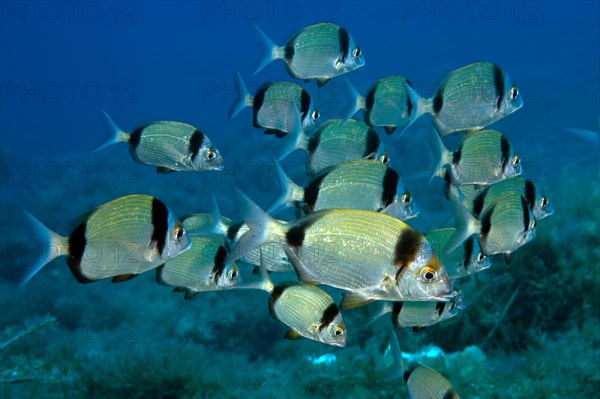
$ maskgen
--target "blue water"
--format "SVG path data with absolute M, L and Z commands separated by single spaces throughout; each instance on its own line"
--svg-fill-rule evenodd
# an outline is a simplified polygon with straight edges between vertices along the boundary
M 0 392 L 4 395 L 55 397 L 146 395 L 157 397 L 289 397 L 312 396 L 388 397 L 405 395 L 403 384 L 356 383 L 354 377 L 369 381 L 355 366 L 371 356 L 381 357 L 385 346 L 385 322 L 374 333 L 356 316 L 347 349 L 338 350 L 310 342 L 289 342 L 281 338 L 286 327 L 268 317 L 264 292 L 236 291 L 203 295 L 188 302 L 154 283 L 151 274 L 117 286 L 104 281 L 82 286 L 75 281 L 61 258 L 48 265 L 23 289 L 17 283 L 35 255 L 36 239 L 19 211 L 28 210 L 57 232 L 67 235 L 80 216 L 99 204 L 129 193 L 147 193 L 163 199 L 178 215 L 207 210 L 209 193 L 215 194 L 224 214 L 236 218 L 230 187 L 237 186 L 266 208 L 280 193 L 268 163 L 279 148 L 278 140 L 253 127 L 248 109 L 230 121 L 226 115 L 235 98 L 233 74 L 237 69 L 252 89 L 267 81 L 291 80 L 281 61 L 274 62 L 252 77 L 262 50 L 252 24 L 258 24 L 278 45 L 303 26 L 326 21 L 344 25 L 360 46 L 367 62 L 364 68 L 344 76 L 363 94 L 375 80 L 397 73 L 408 77 L 422 96 L 430 97 L 446 72 L 479 60 L 499 63 L 521 89 L 525 105 L 521 110 L 492 126 L 505 134 L 524 160 L 525 175 L 539 184 L 556 204 L 557 214 L 540 222 L 537 241 L 556 246 L 557 253 L 567 259 L 556 268 L 593 270 L 586 291 L 570 292 L 563 303 L 553 297 L 538 297 L 560 306 L 581 305 L 551 327 L 530 325 L 532 335 L 560 338 L 592 316 L 594 338 L 586 360 L 598 367 L 598 312 L 589 312 L 588 298 L 597 294 L 598 226 L 598 118 L 600 107 L 600 6 L 596 1 L 457 2 L 375 1 L 275 2 L 168 1 L 96 2 L 5 2 L 0 3 L 0 180 L 2 261 L 0 271 L 2 343 L 26 326 L 47 313 L 58 319 L 41 333 L 29 334 L 0 352 L 3 359 Z M 91 154 L 110 134 L 101 114 L 104 109 L 125 131 L 151 120 L 178 120 L 194 124 L 210 137 L 227 162 L 223 173 L 157 175 L 152 167 L 134 163 L 123 143 Z M 425 115 L 396 140 L 388 141 L 393 166 L 402 172 L 421 208 L 421 215 L 410 224 L 422 231 L 442 226 L 450 214 L 438 182 L 427 183 L 433 160 L 424 142 L 432 127 Z M 349 102 L 342 79 L 336 78 L 319 90 L 314 82 L 300 82 L 317 102 L 323 120 L 336 117 Z M 478 397 L 523 397 L 517 373 L 490 381 Z M 533 255 L 543 257 L 544 246 L 540 244 L 510 266 L 490 271 L 488 278 L 518 271 Z M 305 357 L 332 352 L 344 361 L 328 367 L 313 368 Z M 557 397 L 576 397 L 599 385 L 600 378 L 594 375 Z M 443 370 L 464 397 L 477 397 L 458 372 Z M 304 155 L 296 152 L 283 163 L 301 181 Z M 445 343 L 446 349 L 459 352 L 467 345 L 482 345 L 485 336 L 475 335 L 458 343 Z M 164 390 L 146 392 L 138 387 L 157 378 Z M 586 139 L 566 133 L 566 127 L 592 131 Z M 496 320 L 511 294 L 500 292 Z M 554 345 L 541 343 L 539 359 L 553 352 L 544 351 Z M 576 279 L 557 285 L 555 295 L 559 293 Z M 583 259 L 591 264 L 569 264 L 568 258 Z M 518 326 L 519 312 L 513 311 L 512 326 Z M 525 348 L 497 346 L 516 353 Z M 527 280 L 521 290 L 532 290 Z M 482 305 L 475 299 L 469 309 Z M 162 368 L 167 376 L 155 377 Z

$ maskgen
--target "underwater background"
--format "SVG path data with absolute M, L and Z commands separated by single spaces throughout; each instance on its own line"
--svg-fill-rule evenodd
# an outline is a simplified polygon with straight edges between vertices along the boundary
M 539 222 L 536 239 L 513 254 L 510 266 L 496 260 L 492 268 L 460 282 L 468 308 L 457 317 L 420 332 L 400 331 L 399 336 L 403 352 L 422 353 L 435 344 L 446 354 L 421 360 L 443 374 L 463 398 L 593 398 L 600 389 L 600 241 L 599 130 L 600 90 L 600 7 L 597 1 L 475 1 L 471 2 L 369 1 L 244 2 L 226 1 L 85 1 L 81 2 L 3 1 L 0 5 L 0 183 L 0 397 L 59 397 L 200 398 L 407 397 L 403 380 L 385 381 L 394 364 L 387 352 L 391 324 L 387 316 L 368 326 L 374 306 L 343 312 L 348 328 L 348 346 L 336 348 L 306 340 L 283 340 L 286 326 L 267 315 L 267 295 L 262 291 L 236 290 L 199 294 L 189 302 L 156 282 L 152 271 L 121 285 L 103 281 L 85 285 L 76 282 L 62 258 L 53 261 L 22 288 L 18 284 L 40 251 L 37 238 L 20 212 L 26 209 L 58 233 L 67 235 L 82 215 L 98 205 L 125 194 L 142 193 L 158 196 L 180 215 L 209 210 L 210 193 L 214 194 L 225 217 L 238 218 L 230 187 L 239 187 L 265 209 L 281 194 L 271 160 L 281 143 L 252 126 L 248 109 L 230 121 L 226 115 L 236 97 L 233 75 L 238 70 L 252 91 L 266 81 L 292 80 L 279 60 L 252 76 L 263 50 L 252 24 L 257 24 L 279 45 L 300 28 L 318 22 L 334 22 L 346 28 L 362 48 L 366 66 L 318 89 L 315 82 L 301 83 L 316 101 L 324 121 L 338 116 L 350 103 L 342 78 L 346 78 L 363 94 L 377 79 L 397 73 L 408 77 L 422 96 L 431 97 L 445 73 L 476 61 L 491 61 L 503 67 L 522 91 L 524 108 L 491 126 L 504 134 L 523 159 L 524 176 L 536 183 L 554 204 L 555 214 Z M 176 120 L 191 123 L 209 135 L 227 163 L 223 172 L 157 174 L 153 167 L 135 163 L 122 143 L 91 154 L 110 134 L 102 115 L 104 109 L 124 131 L 151 120 Z M 419 119 L 398 138 L 387 143 L 392 166 L 401 173 L 419 205 L 420 215 L 408 223 L 421 232 L 453 224 L 439 179 L 428 182 L 435 162 L 425 140 L 433 129 L 428 116 Z M 293 179 L 303 181 L 305 154 L 297 151 L 281 163 Z M 587 130 L 586 134 L 572 135 L 566 128 Z M 451 147 L 458 141 L 452 137 L 444 142 Z M 341 293 L 330 291 L 338 301 Z

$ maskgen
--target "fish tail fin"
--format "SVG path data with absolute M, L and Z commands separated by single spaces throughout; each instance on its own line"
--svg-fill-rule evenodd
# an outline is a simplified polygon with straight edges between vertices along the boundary
M 237 70 L 234 72 L 235 86 L 237 95 L 237 99 L 232 105 L 228 115 L 230 119 L 234 117 L 242 110 L 247 107 L 252 107 L 253 97 L 248 90 L 241 76 Z
M 42 240 L 40 255 L 37 261 L 29 270 L 21 282 L 20 286 L 24 285 L 36 274 L 47 264 L 55 258 L 61 256 L 68 254 L 68 238 L 61 236 L 48 228 L 34 216 L 25 210 L 24 213 L 30 224 L 34 228 L 35 232 Z
M 254 27 L 259 36 L 263 49 L 263 55 L 259 64 L 252 76 L 256 75 L 259 72 L 267 65 L 276 59 L 280 59 L 284 58 L 283 49 L 275 44 L 262 30 L 258 25 L 254 24 Z
M 398 332 L 392 328 L 390 328 L 390 339 L 388 347 L 391 353 L 394 365 L 386 374 L 384 378 L 378 382 L 383 383 L 387 383 L 398 379 L 403 378 L 406 368 L 405 364 L 404 364 L 402 352 L 399 340 L 397 336 Z
M 128 142 L 130 135 L 119 128 L 106 111 L 102 111 L 109 128 L 112 135 L 111 138 L 103 143 L 92 152 L 92 154 L 97 152 L 111 145 L 115 144 L 119 142 Z
M 366 100 L 351 83 L 348 79 L 344 79 L 348 92 L 347 97 L 353 99 L 353 104 L 352 102 L 351 107 L 348 112 L 343 118 L 344 122 L 348 120 L 355 114 L 360 110 L 366 108 Z
M 211 224 L 205 227 L 196 229 L 192 229 L 191 231 L 186 231 L 188 235 L 199 236 L 209 234 L 217 234 L 226 235 L 227 229 L 228 227 L 224 224 L 222 219 L 222 215 L 217 202 L 213 194 L 211 192 L 210 196 L 210 203 L 208 212 L 212 221 Z M 184 228 L 185 226 L 185 219 L 184 221 Z
M 431 182 L 434 177 L 438 177 L 443 178 L 446 172 L 445 166 L 452 161 L 452 152 L 447 149 L 437 132 L 435 132 L 429 136 L 433 136 L 431 139 L 426 141 L 426 145 L 430 150 L 437 161 L 433 173 L 430 177 L 429 181 Z
M 230 253 L 225 262 L 229 263 L 242 257 L 263 245 L 266 241 L 281 242 L 285 242 L 285 229 L 281 223 L 266 213 L 247 196 L 241 190 L 234 188 L 233 192 L 238 211 L 244 222 L 248 225 L 249 229 L 239 240 L 235 247 Z
M 302 201 L 304 193 L 304 189 L 300 186 L 296 184 L 293 180 L 289 178 L 279 163 L 275 160 L 274 162 L 278 180 L 280 185 L 282 189 L 282 194 L 273 204 L 267 211 L 269 214 L 290 203 L 296 201 Z
M 295 106 L 291 111 L 290 125 L 291 125 L 287 135 L 282 140 L 283 142 L 282 149 L 277 156 L 275 160 L 280 161 L 286 157 L 297 149 L 306 149 L 307 136 L 302 128 L 301 123 L 300 114 Z
M 455 192 L 451 192 L 449 196 L 450 203 L 455 217 L 456 225 L 456 229 L 450 238 L 445 249 L 449 254 L 453 251 L 472 235 L 478 232 L 481 224 L 465 206 L 464 206 L 459 197 Z
M 430 113 L 428 114 L 433 114 L 433 97 L 431 98 L 426 98 L 419 96 L 419 103 L 417 107 L 420 110 L 421 114 Z

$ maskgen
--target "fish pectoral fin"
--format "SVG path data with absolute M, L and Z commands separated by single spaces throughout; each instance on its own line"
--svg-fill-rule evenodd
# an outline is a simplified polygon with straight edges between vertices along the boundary
M 422 331 L 427 328 L 425 327 L 427 326 L 413 326 L 412 329 L 413 332 L 417 332 Z
M 297 340 L 303 337 L 295 330 L 291 329 L 285 333 L 284 338 L 291 340 Z
M 175 170 L 171 169 L 166 167 L 158 166 L 156 170 L 156 172 L 162 174 L 166 174 L 175 172 Z
M 322 87 L 328 83 L 330 79 L 328 78 L 319 78 L 318 80 L 317 78 L 317 83 L 318 87 Z M 337 61 L 336 62 L 337 64 Z
M 340 303 L 340 309 L 351 309 L 363 306 L 368 304 L 374 301 L 374 299 L 368 298 L 363 294 L 354 292 L 343 292 L 343 297 Z
M 156 243 L 155 241 L 151 241 L 148 246 L 144 252 L 144 259 L 149 262 L 153 262 L 158 255 Z
M 118 283 L 127 281 L 132 279 L 136 277 L 139 274 L 130 273 L 129 274 L 125 274 L 114 276 L 111 281 L 113 283 Z

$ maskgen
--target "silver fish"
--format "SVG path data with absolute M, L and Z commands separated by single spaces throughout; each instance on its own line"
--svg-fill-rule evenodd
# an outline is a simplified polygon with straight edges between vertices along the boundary
M 240 283 L 241 279 L 238 267 L 235 263 L 226 264 L 227 249 L 225 248 L 223 236 L 218 234 L 207 235 L 191 237 L 191 248 L 183 254 L 166 262 L 156 269 L 156 279 L 159 284 L 178 287 L 177 291 L 185 292 L 185 299 L 189 299 L 199 292 L 212 291 L 231 288 Z
M 258 72 L 268 64 L 277 59 L 285 60 L 289 74 L 296 78 L 306 80 L 317 80 L 319 87 L 324 85 L 332 78 L 347 73 L 364 66 L 365 62 L 361 49 L 356 45 L 353 38 L 343 27 L 330 23 L 317 23 L 303 28 L 294 34 L 284 46 L 277 46 L 259 27 L 255 25 L 267 52 L 254 74 Z
M 428 101 L 433 123 L 437 131 L 442 137 L 465 130 L 479 130 L 513 113 L 523 106 L 523 100 L 516 85 L 512 84 L 508 74 L 499 66 L 489 62 L 477 62 L 450 72 L 442 81 L 434 97 Z
M 40 236 L 44 238 L 45 254 L 26 276 L 23 285 L 55 257 L 67 256 L 67 263 L 74 277 L 81 283 L 88 283 L 100 279 L 112 277 L 114 282 L 129 280 L 139 274 L 152 269 L 190 249 L 190 241 L 181 223 L 175 217 L 172 212 L 162 201 L 147 195 L 136 194 L 118 198 L 97 207 L 78 225 L 68 237 L 61 236 L 47 228 L 31 214 L 25 213 Z
M 289 135 L 285 139 L 284 149 L 278 158 L 279 161 L 297 149 L 301 149 L 307 152 L 307 173 L 312 176 L 331 166 L 344 162 L 361 159 L 376 159 L 386 164 L 389 162 L 389 155 L 384 151 L 382 141 L 374 130 L 362 122 L 350 119 L 346 121 L 339 119 L 327 121 L 319 126 L 312 135 L 307 136 L 301 131 L 293 135 Z
M 292 204 L 299 208 L 304 214 L 324 209 L 358 209 L 384 212 L 403 221 L 418 216 L 418 208 L 410 191 L 405 187 L 396 171 L 380 162 L 375 160 L 357 160 L 342 163 L 329 167 L 313 177 L 306 187 L 301 188 L 288 177 L 277 162 L 276 167 L 283 190 L 283 194 L 270 209 L 268 213 L 286 204 Z
M 522 171 L 521 158 L 515 151 L 506 137 L 496 130 L 484 130 L 471 133 L 464 136 L 453 153 L 448 151 L 436 134 L 435 139 L 441 154 L 435 176 L 444 178 L 446 182 L 456 185 L 475 185 L 483 187 L 514 176 L 520 175 Z
M 492 265 L 487 256 L 483 254 L 478 241 L 473 235 L 469 237 L 454 250 L 449 253 L 447 246 L 451 238 L 456 232 L 456 228 L 445 228 L 430 231 L 424 235 L 432 247 L 434 252 L 438 257 L 448 273 L 451 280 L 462 278 L 488 268 Z
M 157 121 L 139 126 L 130 133 L 121 130 L 112 120 L 106 112 L 103 112 L 113 134 L 112 138 L 93 152 L 98 151 L 110 145 L 120 142 L 126 142 L 129 146 L 129 151 L 133 159 L 139 163 L 156 166 L 159 173 L 168 173 L 178 171 L 218 171 L 224 169 L 224 162 L 220 153 L 205 134 L 193 126 L 185 123 L 173 121 Z
M 419 117 L 426 111 L 425 101 L 414 89 L 411 82 L 404 77 L 399 75 L 394 75 L 379 80 L 370 88 L 365 97 L 362 96 L 350 85 L 355 104 L 355 106 L 348 118 L 360 110 L 364 109 L 364 120 L 369 126 L 378 127 L 383 127 L 387 134 L 392 134 L 398 127 L 402 133 L 407 128 Z
M 404 302 L 400 301 L 394 302 L 384 302 L 380 311 L 374 317 L 371 322 L 388 313 L 391 313 L 392 323 L 396 329 L 408 328 L 421 329 L 442 322 L 455 316 L 465 308 L 463 301 L 462 293 L 458 289 L 454 289 L 452 300 L 441 302 L 430 302 L 426 301 L 414 302 Z
M 500 253 L 505 255 L 506 261 L 510 262 L 510 254 L 535 237 L 537 222 L 525 198 L 520 193 L 509 192 L 495 200 L 484 213 L 477 218 L 463 206 L 458 198 L 451 196 L 451 202 L 456 217 L 457 227 L 448 244 L 448 251 L 452 251 L 473 234 L 477 235 L 483 253 L 487 256 Z
M 281 137 L 291 132 L 300 131 L 315 124 L 319 117 L 319 113 L 306 90 L 294 83 L 288 82 L 270 82 L 261 86 L 254 95 L 250 94 L 240 75 L 236 71 L 236 89 L 238 93 L 238 98 L 231 108 L 229 116 L 233 117 L 243 109 L 249 107 L 253 109 L 253 125 L 257 128 L 266 128 L 265 134 L 274 134 Z
M 467 202 L 466 206 L 476 217 L 487 211 L 490 205 L 494 203 L 496 199 L 510 192 L 514 192 L 519 194 L 525 198 L 534 216 L 537 220 L 541 219 L 554 213 L 554 208 L 546 196 L 539 193 L 533 182 L 530 181 L 521 176 L 517 176 L 500 181 L 483 189 L 473 198 L 471 202 L 463 201 L 463 203 Z
M 341 308 L 358 307 L 377 299 L 392 300 L 448 300 L 451 296 L 451 284 L 446 272 L 423 236 L 400 220 L 384 214 L 370 211 L 337 209 L 317 211 L 293 222 L 283 223 L 270 217 L 237 189 L 235 193 L 241 215 L 250 228 L 249 232 L 241 237 L 231 255 L 231 261 L 244 255 L 245 248 L 257 247 L 267 240 L 282 244 L 302 283 L 323 284 L 349 291 L 345 293 Z

